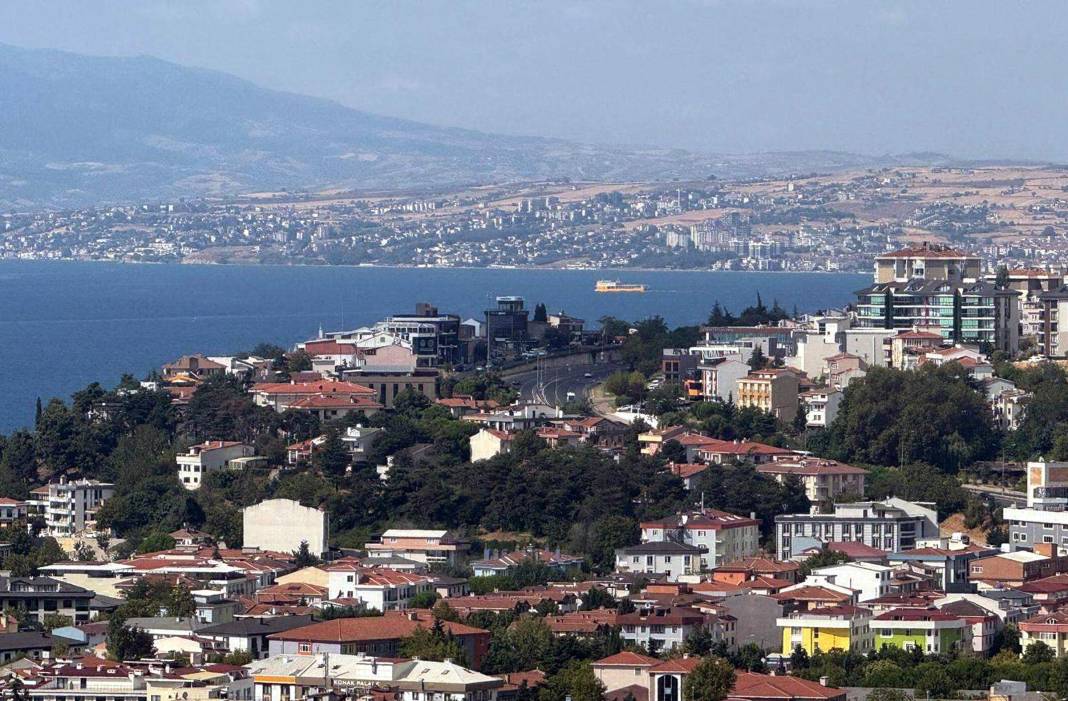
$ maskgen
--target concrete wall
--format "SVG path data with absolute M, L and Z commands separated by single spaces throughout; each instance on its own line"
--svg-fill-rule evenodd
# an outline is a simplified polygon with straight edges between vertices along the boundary
M 776 619 L 784 616 L 784 606 L 773 597 L 754 593 L 745 593 L 727 596 L 722 599 L 722 604 L 732 616 L 736 617 L 735 638 L 736 645 L 740 647 L 752 642 L 767 650 L 777 650 L 781 644 L 782 636 L 776 624 Z
M 286 552 L 292 552 L 298 550 L 302 541 L 307 541 L 311 553 L 319 557 L 328 550 L 328 515 L 320 510 L 301 506 L 298 502 L 285 499 L 272 499 L 243 509 L 244 546 Z

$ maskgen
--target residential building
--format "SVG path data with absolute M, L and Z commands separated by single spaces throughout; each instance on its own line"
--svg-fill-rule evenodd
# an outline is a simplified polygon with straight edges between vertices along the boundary
M 114 495 L 114 484 L 88 479 L 68 480 L 62 477 L 57 481 L 32 491 L 31 497 L 26 503 L 28 515 L 34 515 L 42 517 L 45 523 L 44 534 L 54 537 L 67 537 L 87 531 L 94 531 L 96 526 L 95 520 L 96 512 L 105 501 Z
M 423 575 L 402 572 L 384 567 L 367 567 L 358 562 L 343 560 L 327 566 L 328 580 L 328 596 L 330 600 L 348 605 L 384 612 L 409 608 L 409 602 L 413 597 L 434 591 L 432 578 Z
M 1025 652 L 1032 643 L 1041 642 L 1053 650 L 1055 657 L 1060 658 L 1068 654 L 1068 609 L 1052 612 L 1038 614 L 1019 623 L 1020 637 L 1020 645 Z
M 735 685 L 727 699 L 743 699 L 750 701 L 846 701 L 847 695 L 845 690 L 829 686 L 822 681 L 811 681 L 799 677 L 779 674 L 761 674 L 738 671 L 735 676 Z
M 876 283 L 895 282 L 905 282 L 913 279 L 942 280 L 953 282 L 960 282 L 966 279 L 977 280 L 981 278 L 982 262 L 978 256 L 962 252 L 946 246 L 924 242 L 919 246 L 913 246 L 880 255 L 875 258 L 875 272 L 874 279 Z
M 920 328 L 936 330 L 942 341 L 982 344 L 994 350 L 1015 353 L 1019 344 L 1019 311 L 1015 291 L 995 288 L 992 284 L 981 281 L 954 282 L 919 278 L 906 281 L 878 282 L 858 293 L 857 322 L 858 327 L 906 330 Z
M 351 400 L 352 406 L 367 407 L 369 411 L 381 407 L 374 399 L 376 395 L 375 390 L 365 386 L 349 382 L 329 380 L 322 380 L 313 382 L 261 383 L 256 384 L 249 390 L 256 405 L 269 407 L 280 413 L 290 408 L 301 409 L 300 400 L 311 398 L 333 397 Z
M 401 367 L 364 365 L 366 366 L 344 372 L 344 379 L 372 389 L 375 393 L 373 398 L 378 404 L 387 408 L 393 408 L 396 397 L 403 392 L 415 392 L 433 401 L 438 398 L 439 371 L 433 368 L 418 368 L 412 369 Z
M 1027 502 L 1025 507 L 1005 507 L 1003 513 L 1009 525 L 1010 544 L 1020 547 L 1028 547 L 1038 544 L 1054 544 L 1062 552 L 1068 552 L 1068 462 L 1039 461 L 1026 463 Z
M 810 502 L 817 503 L 833 500 L 843 494 L 864 495 L 867 470 L 831 460 L 808 457 L 791 457 L 757 465 L 757 471 L 772 477 L 781 483 L 792 477 L 797 478 L 804 486 L 806 495 Z
M 677 607 L 668 609 L 639 610 L 631 613 L 618 615 L 616 621 L 620 628 L 621 636 L 626 643 L 640 646 L 652 653 L 680 648 L 689 637 L 699 630 L 710 627 L 705 614 L 690 608 Z
M 909 502 L 895 497 L 880 502 L 860 502 L 834 505 L 833 513 L 788 514 L 775 516 L 777 557 L 784 560 L 797 557 L 807 549 L 821 547 L 832 541 L 856 541 L 890 552 L 913 549 L 921 539 L 938 536 L 938 521 L 933 502 Z
M 208 358 L 201 354 L 181 356 L 177 361 L 163 365 L 162 370 L 162 376 L 165 381 L 170 381 L 180 377 L 193 377 L 202 379 L 227 373 L 227 366 Z
M 969 581 L 977 584 L 981 590 L 1020 586 L 1026 582 L 1040 579 L 1068 571 L 1068 557 L 1057 555 L 1057 546 L 1043 543 L 1034 545 L 1034 551 L 1020 550 L 977 558 L 970 563 Z
M 825 359 L 824 369 L 822 375 L 826 379 L 827 385 L 844 391 L 852 381 L 866 375 L 869 363 L 857 355 L 850 353 L 839 353 Z M 880 338 L 878 352 L 881 361 L 883 357 L 882 344 L 882 338 Z M 885 361 L 878 364 L 885 365 Z
M 402 557 L 426 564 L 443 563 L 454 564 L 460 556 L 470 548 L 469 542 L 459 539 L 447 530 L 403 529 L 388 529 L 382 535 L 379 542 L 373 542 L 366 545 L 370 558 L 393 557 Z
M 884 596 L 890 591 L 892 567 L 868 562 L 849 562 L 838 565 L 816 568 L 805 582 L 820 585 L 833 585 L 846 588 L 855 592 L 857 601 L 861 603 Z
M 747 376 L 751 370 L 748 364 L 736 355 L 726 355 L 707 359 L 702 359 L 698 365 L 697 370 L 701 383 L 701 394 L 706 399 L 714 399 L 725 402 L 733 399 L 739 381 Z
M 799 393 L 799 377 L 789 369 L 770 368 L 751 372 L 745 377 L 737 380 L 735 402 L 739 408 L 753 407 L 772 414 L 777 418 L 787 423 L 792 422 L 798 411 Z
M 687 348 L 663 348 L 661 358 L 661 372 L 666 384 L 682 385 L 683 381 L 689 378 L 696 373 L 700 356 L 690 353 Z
M 242 509 L 244 545 L 269 551 L 295 553 L 301 548 L 302 543 L 307 543 L 309 552 L 316 557 L 322 557 L 329 549 L 329 515 L 323 510 L 303 506 L 297 501 L 286 499 L 270 499 Z
M 429 628 L 435 625 L 435 618 L 427 611 L 408 610 L 399 612 L 390 611 L 381 616 L 333 619 L 273 634 L 268 637 L 270 655 L 311 655 L 321 653 L 352 655 L 360 653 L 385 657 L 397 657 L 402 641 L 420 628 Z M 454 637 L 464 649 L 468 663 L 474 668 L 479 668 L 488 649 L 490 637 L 489 631 L 450 621 L 441 621 L 444 631 Z
M 13 577 L 0 574 L 0 610 L 10 610 L 21 611 L 25 617 L 43 623 L 46 617 L 54 615 L 66 617 L 73 623 L 84 623 L 89 621 L 91 616 L 91 604 L 95 595 L 90 590 L 49 577 Z
M 910 568 L 921 572 L 930 577 L 935 588 L 948 593 L 968 592 L 973 588 L 969 580 L 970 565 L 976 558 L 994 553 L 994 549 L 969 544 L 963 547 L 925 546 L 903 551 L 890 553 L 887 562 L 892 566 Z
M 971 627 L 966 620 L 951 613 L 934 609 L 915 609 L 903 608 L 882 613 L 875 617 L 871 622 L 871 626 L 874 631 L 874 643 L 877 649 L 887 646 L 908 650 L 917 649 L 926 654 L 949 654 L 959 650 L 971 650 Z
M 489 459 L 497 455 L 510 452 L 513 435 L 505 431 L 484 427 L 469 438 L 470 458 L 472 462 Z
M 594 661 L 591 665 L 595 676 L 605 687 L 608 692 L 633 686 L 639 687 L 647 692 L 649 670 L 662 662 L 659 658 L 652 657 L 629 651 L 625 651 Z
M 253 660 L 267 658 L 269 648 L 268 637 L 273 634 L 309 625 L 315 622 L 310 614 L 296 615 L 240 618 L 229 622 L 200 628 L 197 632 L 197 636 L 211 641 L 231 652 L 248 652 Z
M 253 456 L 255 452 L 253 447 L 240 442 L 230 441 L 208 441 L 190 447 L 187 451 L 176 456 L 179 480 L 187 490 L 199 489 L 207 475 L 211 472 L 223 469 L 228 469 L 238 464 L 234 460 Z
M 814 428 L 825 428 L 833 422 L 837 415 L 839 406 L 844 395 L 841 390 L 833 388 L 821 388 L 803 392 L 799 395 L 802 409 L 805 413 L 807 427 Z
M 777 620 L 777 624 L 782 634 L 782 654 L 789 657 L 798 646 L 811 656 L 818 651 L 829 652 L 833 650 L 850 651 L 866 654 L 873 649 L 873 638 L 871 626 L 872 615 L 869 609 L 846 605 L 797 611 Z
M 702 549 L 699 566 L 703 569 L 712 570 L 722 565 L 755 555 L 759 550 L 759 521 L 752 517 L 745 517 L 718 510 L 706 508 L 678 514 L 669 518 L 641 523 L 641 539 L 643 543 L 669 542 L 686 544 Z
M 0 527 L 9 527 L 26 518 L 27 507 L 25 502 L 5 497 L 0 497 Z
M 490 576 L 506 574 L 524 562 L 533 561 L 540 563 L 559 575 L 565 575 L 580 569 L 585 562 L 585 558 L 542 549 L 530 548 L 523 550 L 502 554 L 498 552 L 495 557 L 489 552 L 484 559 L 475 561 L 470 564 L 475 577 Z
M 617 549 L 615 571 L 622 572 L 666 575 L 668 579 L 673 581 L 687 575 L 699 574 L 702 569 L 702 559 L 703 549 L 697 546 L 665 540 L 666 541 L 653 541 Z
M 964 599 L 948 600 L 943 599 L 934 602 L 935 607 L 940 611 L 956 616 L 965 622 L 969 629 L 968 637 L 971 641 L 971 648 L 974 652 L 985 655 L 992 651 L 997 633 L 1005 626 L 991 605 L 996 606 L 996 602 L 986 600 L 986 605 L 975 600 Z
M 496 298 L 497 308 L 485 310 L 486 326 L 486 343 L 487 363 L 491 365 L 498 364 L 502 361 L 520 355 L 525 349 L 529 340 L 528 332 L 529 310 L 525 309 L 523 297 L 513 296 L 500 296 Z
M 385 692 L 398 701 L 421 701 L 428 698 L 443 701 L 496 701 L 498 690 L 505 685 L 501 678 L 483 675 L 447 660 L 443 662 L 376 657 L 363 654 L 323 654 L 277 655 L 253 662 L 248 669 L 254 683 L 253 701 L 283 701 L 316 698 L 367 697 Z

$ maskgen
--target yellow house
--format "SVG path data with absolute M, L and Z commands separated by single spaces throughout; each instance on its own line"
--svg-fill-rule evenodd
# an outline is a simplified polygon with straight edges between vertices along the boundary
M 777 625 L 782 633 L 782 654 L 789 655 L 799 646 L 811 656 L 817 651 L 828 652 L 832 650 L 853 651 L 867 653 L 873 649 L 873 636 L 870 625 L 872 615 L 870 610 L 851 606 L 836 606 L 827 608 L 793 612 L 790 616 L 777 619 Z

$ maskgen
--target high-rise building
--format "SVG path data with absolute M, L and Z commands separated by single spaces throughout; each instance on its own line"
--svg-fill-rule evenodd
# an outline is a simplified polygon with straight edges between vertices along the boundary
M 487 363 L 490 364 L 517 355 L 523 351 L 528 341 L 528 332 L 529 310 L 525 309 L 523 297 L 514 296 L 500 296 L 496 298 L 497 308 L 485 310 L 486 320 L 486 335 Z
M 876 257 L 874 285 L 858 292 L 857 326 L 861 328 L 908 329 L 922 328 L 939 334 L 949 343 L 971 343 L 1011 353 L 1017 351 L 1019 339 L 1019 292 L 1011 289 L 1000 289 L 980 278 L 979 258 L 946 247 L 926 245 L 908 248 Z

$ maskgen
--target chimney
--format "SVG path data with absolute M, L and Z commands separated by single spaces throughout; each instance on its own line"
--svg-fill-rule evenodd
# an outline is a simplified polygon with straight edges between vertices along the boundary
M 825 675 L 819 678 L 819 682 L 821 686 L 827 687 L 829 684 L 829 677 Z

